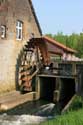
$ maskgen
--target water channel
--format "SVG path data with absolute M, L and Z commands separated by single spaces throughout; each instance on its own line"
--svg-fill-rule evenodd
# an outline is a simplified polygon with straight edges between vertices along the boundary
M 57 113 L 56 109 L 57 109 L 55 104 L 51 102 L 42 100 L 38 100 L 40 101 L 30 102 L 28 102 L 17 107 L 12 109 L 5 112 L 0 113 L 0 125 L 28 125 L 32 124 L 30 125 L 34 124 L 37 125 L 35 124 L 40 124 L 41 122 L 49 119 L 55 117 L 55 116 Z

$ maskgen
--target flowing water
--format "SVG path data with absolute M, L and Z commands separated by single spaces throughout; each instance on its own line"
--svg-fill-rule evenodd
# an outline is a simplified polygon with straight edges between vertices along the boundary
M 13 109 L 6 112 L 1 113 L 0 116 L 0 125 L 30 125 L 35 124 L 35 125 L 40 123 L 41 122 L 46 120 L 55 116 L 56 112 L 56 105 L 53 103 L 46 101 L 39 100 L 39 101 L 32 102 L 28 102 L 15 108 L 13 108 Z

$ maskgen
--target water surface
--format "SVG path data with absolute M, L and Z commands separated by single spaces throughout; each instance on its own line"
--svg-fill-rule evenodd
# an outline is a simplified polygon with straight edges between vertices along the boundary
M 47 118 L 51 118 L 55 116 L 56 114 L 56 105 L 53 103 L 48 101 L 40 100 L 39 101 L 29 102 L 26 103 L 16 107 L 12 109 L 5 112 L 0 113 L 0 125 L 26 125 L 30 124 L 28 125 L 32 124 L 30 125 L 34 124 L 38 124 L 43 121 L 49 119 Z

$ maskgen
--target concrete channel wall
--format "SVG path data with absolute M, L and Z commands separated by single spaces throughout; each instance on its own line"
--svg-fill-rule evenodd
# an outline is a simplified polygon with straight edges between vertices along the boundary
M 62 71 L 60 71 L 60 74 L 71 76 L 73 76 L 75 79 L 75 90 L 77 94 L 83 95 L 83 62 L 62 62 L 64 63 L 59 63 L 59 67 L 62 68 Z
M 40 74 L 37 76 L 39 85 L 41 87 L 39 87 L 40 89 L 38 90 L 40 98 L 46 99 L 47 100 L 51 100 L 55 102 L 55 103 L 60 102 L 61 102 L 63 108 L 65 104 L 67 104 L 70 99 L 76 94 L 81 95 L 82 97 L 83 93 L 83 63 L 69 62 L 60 62 L 62 63 L 58 63 L 58 68 L 60 69 L 62 69 L 57 71 L 57 74 L 53 74 L 48 71 L 48 75 L 47 73 Z

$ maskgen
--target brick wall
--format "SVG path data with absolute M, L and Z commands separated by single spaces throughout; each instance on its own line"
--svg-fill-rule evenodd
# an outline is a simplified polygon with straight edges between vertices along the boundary
M 0 37 L 0 92 L 8 90 L 8 91 L 15 88 L 16 84 L 18 83 L 17 78 L 17 68 L 19 67 L 17 63 L 18 57 L 19 54 L 27 40 L 29 39 L 30 33 L 34 33 L 36 37 L 39 37 L 41 35 L 40 33 L 34 17 L 32 13 L 32 11 L 30 7 L 29 2 L 28 0 L 21 0 L 23 1 L 17 0 L 8 0 L 7 3 L 8 9 L 4 9 L 3 11 L 0 11 L 0 26 L 2 25 L 6 25 L 6 38 L 2 39 Z M 16 38 L 16 21 L 19 20 L 23 22 L 23 39 L 21 41 L 17 41 Z

